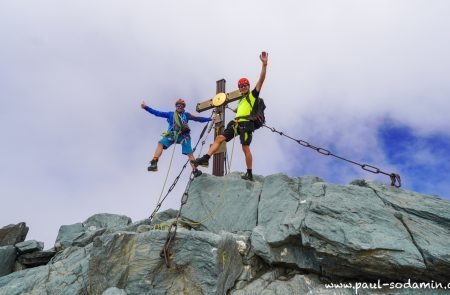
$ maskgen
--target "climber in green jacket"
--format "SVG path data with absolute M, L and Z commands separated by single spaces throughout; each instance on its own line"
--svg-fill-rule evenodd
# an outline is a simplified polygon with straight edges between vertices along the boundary
M 197 167 L 198 165 L 207 166 L 210 158 L 218 149 L 223 141 L 228 142 L 236 136 L 240 135 L 240 140 L 245 157 L 247 169 L 247 173 L 241 176 L 243 179 L 253 181 L 252 166 L 253 160 L 250 148 L 250 144 L 252 140 L 252 134 L 254 130 L 254 123 L 247 119 L 251 112 L 255 101 L 258 97 L 265 79 L 268 60 L 268 52 L 262 52 L 260 58 L 262 65 L 260 76 L 256 84 L 254 89 L 250 91 L 250 81 L 246 78 L 241 78 L 238 82 L 239 91 L 241 92 L 242 98 L 240 99 L 236 111 L 236 118 L 229 122 L 222 134 L 216 137 L 214 142 L 207 153 L 201 157 L 195 160 L 191 160 L 192 164 Z

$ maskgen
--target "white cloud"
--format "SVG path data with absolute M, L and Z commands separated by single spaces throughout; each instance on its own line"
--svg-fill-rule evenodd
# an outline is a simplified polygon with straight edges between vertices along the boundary
M 159 110 L 170 110 L 178 97 L 188 99 L 188 110 L 193 111 L 196 103 L 214 96 L 216 79 L 226 78 L 228 91 L 234 90 L 238 79 L 245 75 L 255 85 L 260 69 L 259 54 L 262 49 L 269 52 L 269 68 L 262 95 L 266 99 L 268 124 L 292 135 L 356 160 L 366 161 L 389 171 L 397 168 L 390 165 L 378 140 L 377 130 L 386 117 L 413 128 L 421 135 L 440 133 L 448 137 L 450 127 L 447 118 L 449 87 L 445 79 L 449 76 L 449 21 L 446 13 L 450 5 L 447 1 L 286 1 L 281 4 L 268 1 L 218 1 L 184 1 L 79 1 L 72 3 L 57 1 L 7 2 L 0 12 L 0 37 L 5 45 L 0 50 L 0 120 L 2 165 L 0 195 L 12 209 L 0 216 L 0 225 L 24 220 L 30 223 L 36 239 L 46 239 L 46 245 L 57 232 L 47 233 L 44 224 L 66 224 L 82 221 L 94 213 L 106 211 L 125 214 L 137 219 L 145 218 L 152 209 L 161 189 L 170 156 L 166 151 L 160 162 L 161 172 L 148 175 L 146 168 L 161 133 L 166 127 L 165 121 L 154 117 L 138 108 L 142 99 Z M 324 179 L 337 175 L 344 180 L 367 175 L 355 168 L 337 165 L 334 161 L 291 143 L 266 129 L 256 132 L 253 147 L 255 174 L 296 171 L 319 173 Z M 234 151 L 233 170 L 244 171 L 246 167 L 238 140 Z M 167 203 L 177 208 L 186 182 L 182 180 Z M 171 181 L 186 160 L 177 150 Z M 192 123 L 195 139 L 203 125 Z

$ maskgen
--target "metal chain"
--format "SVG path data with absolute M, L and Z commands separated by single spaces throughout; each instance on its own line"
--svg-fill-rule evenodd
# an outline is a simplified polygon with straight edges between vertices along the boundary
M 263 126 L 267 128 L 273 132 L 290 139 L 305 147 L 310 148 L 316 151 L 321 154 L 328 156 L 332 156 L 345 161 L 361 167 L 364 170 L 376 174 L 380 173 L 389 176 L 391 181 L 391 186 L 397 187 L 397 188 L 401 187 L 401 178 L 399 174 L 395 173 L 389 173 L 385 172 L 374 166 L 366 164 L 361 164 L 357 162 L 337 155 L 326 149 L 319 147 L 314 146 L 306 141 L 289 136 L 282 132 L 275 129 L 264 124 Z
M 172 255 L 171 249 L 170 249 L 172 241 L 174 240 L 176 234 L 177 226 L 177 222 L 173 222 L 175 223 L 172 223 L 169 229 L 164 246 L 160 253 L 160 257 L 165 259 L 165 263 L 167 268 L 170 268 L 170 259 Z M 172 229 L 172 228 L 174 228 L 173 232 Z
M 163 248 L 160 253 L 160 257 L 164 258 L 165 259 L 165 263 L 167 268 L 170 268 L 170 259 L 172 255 L 171 248 L 173 240 L 174 241 L 176 234 L 177 229 L 183 206 L 187 203 L 188 197 L 188 191 L 192 182 L 194 179 L 192 172 L 189 177 L 189 180 L 181 200 L 181 204 L 179 209 L 175 220 L 171 225 L 168 231 L 165 244 L 164 244 Z
M 401 179 L 399 174 L 393 173 L 387 173 L 374 166 L 366 164 L 361 164 L 356 162 L 334 154 L 330 151 L 321 147 L 317 147 L 303 140 L 296 139 L 282 132 L 275 129 L 264 124 L 263 126 L 280 135 L 288 138 L 295 141 L 301 145 L 312 149 L 324 155 L 328 156 L 332 156 L 337 158 L 359 166 L 364 170 L 376 174 L 380 173 L 386 175 L 390 177 L 392 186 L 399 187 L 401 186 Z M 165 259 L 166 268 L 170 268 L 170 259 L 172 255 L 171 248 L 172 242 L 174 241 L 179 221 L 183 207 L 187 203 L 188 197 L 188 192 L 191 184 L 194 178 L 191 173 L 188 183 L 184 192 L 181 200 L 181 204 L 177 214 L 176 219 L 171 225 L 169 229 L 167 234 L 166 241 L 160 253 L 160 256 Z M 203 141 L 202 146 L 204 145 L 205 141 Z M 175 182 L 178 181 L 179 175 Z M 199 138 L 203 137 L 203 131 L 201 137 Z M 156 208 L 159 209 L 160 205 Z M 183 168 L 184 169 L 187 163 Z M 169 193 L 171 189 L 169 189 Z
M 170 268 L 170 259 L 172 255 L 171 248 L 172 243 L 175 238 L 182 207 L 187 201 L 189 188 L 194 178 L 192 171 L 189 176 L 189 180 L 186 188 L 182 198 L 180 209 L 177 214 L 176 219 L 169 228 L 165 243 L 160 253 L 160 257 L 165 259 L 166 268 Z M 189 162 L 188 159 L 183 166 L 180 172 L 169 189 L 167 193 L 161 201 L 157 205 L 151 216 L 149 218 L 151 222 L 164 201 L 173 189 L 178 181 L 182 173 L 186 167 Z M 196 144 L 193 149 L 193 153 L 196 151 L 197 147 L 204 135 L 207 129 L 207 124 L 202 131 Z M 206 143 L 206 139 L 202 141 L 201 150 Z M 212 117 L 215 111 L 213 110 L 210 118 Z M 212 129 L 208 128 L 208 135 Z M 212 120 L 211 125 L 215 124 Z
M 188 183 L 182 197 L 180 207 L 177 214 L 175 221 L 171 225 L 168 231 L 168 234 L 166 238 L 166 241 L 159 255 L 165 259 L 166 267 L 170 269 L 170 258 L 172 254 L 171 250 L 171 245 L 176 235 L 177 228 L 180 218 L 183 207 L 188 201 L 189 193 L 188 193 L 190 186 L 194 179 L 191 172 Z M 209 213 L 207 218 L 202 221 L 198 222 L 191 222 L 193 223 L 183 222 L 189 224 L 200 224 L 213 216 L 215 212 L 214 211 L 222 204 L 218 204 L 215 209 L 214 209 Z M 229 170 L 231 170 L 231 165 L 232 157 L 234 149 L 234 144 L 237 130 L 236 127 L 234 128 L 235 136 L 233 140 L 233 145 L 232 149 L 231 158 L 229 162 Z M 223 200 L 226 187 L 225 187 L 221 194 L 221 198 L 223 202 Z M 203 141 L 202 146 L 204 145 L 205 141 Z M 209 128 L 208 134 L 211 130 Z M 226 162 L 226 156 L 225 159 Z
M 162 205 L 164 201 L 174 188 L 181 176 L 184 170 L 187 166 L 190 160 L 188 159 L 184 165 L 183 166 L 180 172 L 177 176 L 172 184 L 169 188 L 166 194 L 161 200 L 162 201 L 158 202 L 154 210 L 149 218 L 150 222 L 151 222 L 158 211 Z M 208 125 L 207 123 L 203 129 L 196 144 L 193 149 L 193 153 L 195 152 L 199 144 L 207 129 Z M 202 143 L 202 147 L 203 147 L 206 141 L 207 140 L 203 140 Z M 210 117 L 210 118 L 213 116 L 214 112 L 214 109 Z M 211 124 L 214 124 L 213 120 Z

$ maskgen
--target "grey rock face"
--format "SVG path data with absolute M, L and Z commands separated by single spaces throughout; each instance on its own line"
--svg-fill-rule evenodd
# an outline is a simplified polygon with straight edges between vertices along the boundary
M 112 288 L 109 288 L 102 293 L 102 295 L 127 295 L 127 294 L 124 290 L 114 287 L 110 287 Z
M 115 287 L 121 289 L 128 294 L 148 294 L 149 290 L 153 290 L 151 294 L 182 294 L 186 289 L 195 294 L 215 294 L 217 277 L 215 266 L 217 248 L 221 238 L 215 234 L 183 230 L 179 229 L 177 240 L 174 244 L 171 262 L 171 269 L 166 267 L 160 253 L 166 237 L 166 232 L 155 230 L 139 234 L 130 232 L 120 232 L 113 234 L 108 234 L 98 238 L 87 248 L 70 247 L 55 257 L 49 265 L 31 269 L 29 271 L 41 268 L 43 273 L 50 276 L 58 270 L 55 265 L 75 263 L 76 258 L 79 264 L 77 271 L 71 275 L 85 283 L 74 286 L 67 294 L 79 294 L 75 292 L 86 292 L 90 294 L 101 294 L 110 288 Z M 21 284 L 28 285 L 20 290 L 22 291 L 39 293 L 44 290 L 51 290 L 50 294 L 57 294 L 56 283 L 68 273 L 66 269 L 59 277 L 55 276 L 44 285 L 32 286 L 34 281 L 23 280 Z M 10 288 L 3 289 L 0 280 L 0 295 L 2 291 L 9 292 Z M 80 258 L 80 249 L 86 250 Z M 11 274 L 17 276 L 12 282 L 21 279 L 15 274 Z M 192 255 L 195 250 L 196 254 Z M 7 286 L 11 285 L 11 281 Z
M 217 289 L 216 294 L 221 295 L 228 294 L 228 291 L 234 286 L 236 281 L 242 273 L 244 267 L 241 255 L 239 249 L 237 241 L 233 235 L 229 234 L 225 234 L 222 239 L 219 243 L 217 253 L 216 264 L 218 267 L 218 272 Z
M 342 277 L 364 279 L 407 279 L 440 278 L 449 265 L 447 256 L 440 252 L 439 259 L 432 259 L 437 264 L 427 263 L 423 253 L 434 253 L 432 249 L 424 252 L 419 245 L 421 241 L 435 245 L 437 249 L 442 249 L 446 239 L 444 235 L 439 236 L 421 231 L 422 236 L 414 234 L 414 229 L 420 231 L 417 224 L 431 222 L 419 217 L 432 216 L 435 220 L 446 221 L 448 216 L 449 203 L 438 199 L 426 202 L 439 202 L 440 210 L 434 210 L 432 206 L 422 206 L 414 211 L 412 201 L 408 202 L 408 210 L 398 210 L 405 202 L 401 203 L 397 197 L 395 202 L 391 200 L 396 196 L 409 193 L 397 189 L 375 184 L 342 186 L 327 184 L 312 178 L 293 179 L 283 175 L 274 175 L 266 178 L 259 210 L 259 226 L 254 229 L 252 235 L 252 245 L 255 249 L 255 253 L 273 265 L 295 266 L 301 269 L 331 277 Z M 431 226 L 423 226 L 442 234 L 449 233 L 445 222 Z M 416 225 L 413 230 L 407 227 L 415 221 Z M 409 214 L 419 210 L 421 214 Z
M 15 246 L 19 254 L 23 254 L 32 252 L 39 251 L 43 250 L 44 246 L 44 243 L 33 240 L 30 240 L 22 242 L 16 244 Z
M 292 274 L 286 273 L 286 270 L 282 268 L 275 268 L 275 269 L 264 274 L 259 278 L 255 280 L 241 289 L 232 291 L 230 295 L 248 295 L 253 294 L 276 295 L 310 294 L 313 295 L 352 295 L 355 293 L 350 289 L 327 289 L 316 275 L 312 275 Z
M 408 233 L 411 241 L 418 250 L 426 267 L 426 277 L 429 279 L 439 279 L 442 281 L 448 280 L 450 272 L 450 253 L 448 246 L 448 239 L 450 232 L 450 203 L 437 197 L 425 196 L 412 192 L 388 187 L 375 183 L 364 183 L 368 187 L 373 190 L 386 206 L 390 207 L 396 210 L 395 216 L 402 224 L 404 228 Z
M 27 268 L 39 266 L 47 264 L 56 253 L 55 251 L 35 251 L 37 252 L 33 252 L 20 255 L 17 260 L 18 263 Z
M 193 294 L 215 294 L 217 277 L 215 270 L 215 265 L 217 246 L 220 240 L 219 236 L 212 234 L 179 229 L 176 241 L 173 246 L 173 255 L 171 259 L 171 267 L 167 268 L 164 261 L 160 256 L 160 252 L 165 242 L 167 232 L 155 230 L 138 234 L 130 232 L 121 232 L 111 235 L 103 236 L 95 240 L 90 263 L 88 276 L 89 286 L 88 290 L 89 294 L 100 294 L 105 290 L 111 287 L 122 289 L 128 294 L 149 294 L 150 289 L 153 294 L 182 294 L 187 290 Z
M 182 215 L 184 219 L 199 223 L 209 231 L 217 233 L 223 230 L 230 232 L 245 231 L 251 231 L 257 224 L 258 202 L 261 192 L 263 179 L 259 178 L 255 182 L 246 181 L 242 181 L 239 173 L 231 173 L 224 177 L 209 176 L 205 177 L 200 177 L 195 180 L 190 188 L 188 202 L 183 208 Z
M 89 254 L 92 244 L 83 248 L 75 247 L 71 247 L 59 253 L 53 259 L 51 264 L 23 270 L 0 278 L 0 295 L 40 294 L 87 294 L 87 273 Z
M 16 258 L 17 253 L 16 252 L 16 248 L 13 246 L 8 245 L 10 246 L 4 246 L 0 247 L 0 276 L 2 276 L 10 274 L 13 270 Z
M 306 271 L 331 277 L 367 279 L 408 279 L 438 278 L 445 281 L 449 264 L 445 244 L 448 231 L 449 213 L 449 203 L 437 198 L 429 198 L 398 189 L 372 183 L 360 182 L 364 185 L 343 186 L 327 184 L 316 177 L 291 178 L 282 174 L 267 176 L 261 182 L 262 188 L 240 182 L 233 173 L 228 181 L 230 189 L 226 189 L 224 200 L 220 200 L 221 188 L 227 180 L 220 181 L 216 178 L 207 176 L 196 180 L 190 190 L 190 197 L 183 211 L 183 216 L 196 221 L 202 219 L 201 214 L 209 211 L 214 216 L 202 223 L 207 230 L 216 232 L 223 230 L 234 232 L 245 231 L 253 226 L 251 240 L 254 251 L 270 265 L 299 268 Z M 256 217 L 256 221 L 242 222 L 242 215 Z M 247 197 L 247 205 L 238 203 L 244 193 Z M 422 229 L 433 229 L 434 235 Z
M 320 265 L 318 260 L 314 256 L 314 252 L 312 248 L 303 246 L 301 236 L 301 227 L 306 216 L 305 211 L 308 204 L 306 200 L 307 197 L 314 199 L 324 195 L 323 182 L 318 177 L 291 178 L 283 174 L 277 174 L 266 177 L 259 205 L 258 226 L 253 229 L 251 238 L 251 242 L 256 254 L 272 265 L 282 265 L 292 267 L 296 267 L 316 273 L 320 273 Z
M 257 178 L 255 182 L 244 181 L 234 173 L 224 178 L 205 175 L 194 180 L 170 252 L 168 269 L 160 253 L 177 210 L 162 211 L 152 222 L 148 219 L 133 223 L 126 217 L 96 215 L 81 223 L 62 227 L 58 236 L 59 250 L 47 265 L 15 272 L 0 278 L 0 294 L 239 294 L 354 294 L 354 289 L 327 288 L 327 283 L 344 281 L 352 283 L 381 280 L 385 282 L 430 281 L 446 283 L 450 281 L 450 260 L 447 241 L 450 233 L 450 202 L 370 182 L 359 180 L 347 186 L 328 184 L 316 177 L 293 178 L 280 174 Z M 445 294 L 446 290 L 361 290 L 357 294 Z M 27 255 L 42 253 L 38 251 L 21 255 L 18 261 Z
M 14 245 L 25 240 L 27 234 L 29 229 L 24 222 L 14 225 L 12 224 L 4 227 L 0 229 L 0 247 L 3 246 L 10 245 Z
M 78 246 L 82 247 L 92 242 L 94 238 L 103 234 L 108 229 L 116 229 L 125 227 L 131 224 L 131 218 L 121 215 L 109 214 L 103 213 L 105 214 L 97 214 L 89 218 L 84 222 L 71 225 L 64 225 L 60 227 L 55 246 L 59 251 L 71 246 Z
M 96 214 L 91 217 L 90 217 L 82 224 L 86 228 L 90 228 L 94 230 L 100 228 L 118 228 L 129 225 L 132 222 L 130 218 L 126 216 L 113 214 L 104 213 L 102 214 Z

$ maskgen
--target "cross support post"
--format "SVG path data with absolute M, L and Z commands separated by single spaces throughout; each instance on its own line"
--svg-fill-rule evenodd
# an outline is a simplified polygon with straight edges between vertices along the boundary
M 215 108 L 215 113 L 218 114 L 218 118 L 216 118 L 214 127 L 215 132 L 214 139 L 224 131 L 225 125 L 225 110 L 228 103 L 238 100 L 242 98 L 242 96 L 239 90 L 228 93 L 225 92 L 226 80 L 222 79 L 217 81 L 216 82 L 216 96 L 211 99 L 197 104 L 196 109 L 197 112 L 202 112 L 210 109 Z M 213 169 L 212 173 L 216 176 L 224 176 L 225 166 L 226 145 L 225 141 L 217 152 L 213 156 Z M 217 99 L 219 95 L 223 100 Z M 217 101 L 221 101 L 218 106 Z
M 224 176 L 225 158 L 226 148 L 225 151 L 221 151 L 213 155 L 213 169 L 212 173 L 216 176 Z M 219 114 L 220 118 L 219 120 L 216 120 L 215 127 L 214 135 L 214 139 L 223 132 L 225 125 L 225 103 L 223 105 L 216 107 L 216 114 Z M 221 93 L 225 93 L 226 81 L 225 79 L 221 79 L 216 82 L 216 94 Z

